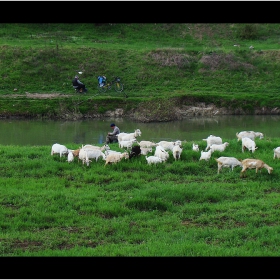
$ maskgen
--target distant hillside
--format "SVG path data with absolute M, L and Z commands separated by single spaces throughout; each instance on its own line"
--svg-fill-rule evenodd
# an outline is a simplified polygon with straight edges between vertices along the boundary
M 272 106 L 279 105 L 280 63 L 279 49 L 280 37 L 280 24 L 200 24 L 188 23 L 180 24 L 176 23 L 162 24 L 155 23 L 149 24 L 117 24 L 113 23 L 95 24 L 91 23 L 81 24 L 49 24 L 45 23 L 33 24 L 1 24 L 0 25 L 0 72 L 2 79 L 0 90 L 0 95 L 25 94 L 26 92 L 43 94 L 50 93 L 71 94 L 75 96 L 72 86 L 72 78 L 80 71 L 84 73 L 79 77 L 86 85 L 89 90 L 88 95 L 96 95 L 97 75 L 104 74 L 109 81 L 116 76 L 120 76 L 129 98 L 140 98 L 144 100 L 155 97 L 165 98 L 190 96 L 197 97 L 206 103 L 213 102 L 218 106 L 233 99 L 256 100 L 258 106 Z M 117 95 L 111 90 L 104 98 Z

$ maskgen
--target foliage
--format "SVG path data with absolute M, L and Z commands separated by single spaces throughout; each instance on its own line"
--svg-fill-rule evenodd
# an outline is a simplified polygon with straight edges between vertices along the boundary
M 240 26 L 238 32 L 237 37 L 238 37 L 242 39 L 256 39 L 258 37 L 258 33 L 257 26 L 254 24 L 248 24 Z

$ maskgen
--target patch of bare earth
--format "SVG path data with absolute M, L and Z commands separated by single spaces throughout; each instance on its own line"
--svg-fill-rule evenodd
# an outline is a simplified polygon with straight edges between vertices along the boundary
M 57 93 L 46 94 L 32 93 L 28 93 L 24 94 L 13 94 L 3 95 L 0 97 L 6 98 L 10 98 L 25 97 L 35 99 L 48 99 L 64 97 L 72 97 L 72 95 L 68 95 Z

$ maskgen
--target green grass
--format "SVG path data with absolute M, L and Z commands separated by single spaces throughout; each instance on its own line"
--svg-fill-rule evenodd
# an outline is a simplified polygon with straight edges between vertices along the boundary
M 104 167 L 104 161 L 94 162 L 88 167 L 76 161 L 70 164 L 56 155 L 52 157 L 48 146 L 0 146 L 1 161 L 0 166 L 0 252 L 0 256 L 278 256 L 280 226 L 278 217 L 279 201 L 279 160 L 273 160 L 273 148 L 280 146 L 280 139 L 269 138 L 256 141 L 258 148 L 255 153 L 241 152 L 241 143 L 233 139 L 222 139 L 230 143 L 224 153 L 215 152 L 209 162 L 199 161 L 200 154 L 191 150 L 192 143 L 184 142 L 182 159 L 175 162 L 171 156 L 165 164 L 148 166 L 143 156 Z M 61 97 L 50 100 L 35 100 L 23 97 L 1 100 L 0 111 L 2 115 L 39 116 L 46 118 L 59 115 L 63 112 L 85 113 L 95 111 L 102 113 L 120 106 L 128 110 L 142 106 L 152 109 L 153 114 L 159 114 L 163 105 L 173 106 L 177 103 L 187 105 L 194 101 L 228 107 L 242 108 L 251 113 L 255 106 L 279 107 L 280 66 L 279 61 L 279 24 L 43 24 L 1 23 L 0 28 L 0 74 L 2 81 L 0 88 L 0 96 L 30 93 L 60 93 Z M 248 170 L 244 178 L 240 178 L 240 168 L 236 167 L 233 171 L 225 168 L 218 174 L 215 158 L 222 155 L 240 158 L 259 158 L 275 169 L 270 176 L 265 169 L 256 175 L 255 170 Z M 120 76 L 129 97 L 126 101 L 112 93 L 95 97 L 97 77 L 101 74 L 106 75 L 109 81 L 115 76 Z M 77 96 L 73 91 L 71 82 L 77 71 L 82 71 L 81 79 L 90 91 L 86 96 Z M 74 95 L 67 101 L 63 98 L 64 94 Z M 67 143 L 69 149 L 78 148 L 72 143 Z M 207 143 L 200 141 L 200 148 L 204 149 Z M 112 144 L 111 149 L 118 149 L 117 144 Z
M 181 105 L 188 105 L 194 101 L 219 106 L 242 109 L 250 115 L 255 107 L 279 107 L 279 74 L 278 51 L 275 45 L 278 41 L 278 24 L 22 24 L 0 24 L 0 74 L 2 78 L 0 89 L 0 97 L 4 95 L 12 97 L 15 93 L 23 95 L 12 100 L 3 97 L 0 107 L 0 113 L 4 116 L 15 116 L 49 118 L 58 118 L 70 112 L 77 114 L 102 114 L 109 110 L 122 107 L 125 113 L 140 106 L 152 108 L 156 108 L 160 98 L 164 104 L 171 104 L 171 98 Z M 97 95 L 97 77 L 104 73 L 110 81 L 115 76 L 121 77 L 128 99 L 112 90 L 104 94 Z M 72 80 L 77 71 L 82 71 L 81 79 L 86 85 L 89 91 L 86 95 L 79 96 L 73 91 Z M 60 93 L 59 99 L 32 100 L 27 93 Z M 73 98 L 62 98 L 66 94 Z M 161 119 L 171 120 L 169 116 Z M 234 48 L 234 43 L 241 46 Z M 248 49 L 252 44 L 255 49 Z
M 71 82 L 77 71 L 82 71 L 81 80 L 85 83 L 91 94 L 96 93 L 97 76 L 104 73 L 110 81 L 114 76 L 120 76 L 127 92 L 130 97 L 157 97 L 209 95 L 216 97 L 229 96 L 246 100 L 245 94 L 252 95 L 255 99 L 263 98 L 264 105 L 269 105 L 271 95 L 278 97 L 280 80 L 279 55 L 278 47 L 279 43 L 279 24 L 134 24 L 24 24 L 20 23 L 10 24 L 1 23 L 0 28 L 0 50 L 1 62 L 0 73 L 2 80 L 0 91 L 0 95 L 15 93 L 13 88 L 17 88 L 17 93 L 51 93 L 74 94 Z M 249 49 L 252 44 L 255 49 Z
M 144 156 L 122 161 L 116 164 L 104 166 L 105 161 L 92 162 L 89 167 L 76 160 L 69 164 L 64 156 L 61 160 L 58 155 L 50 156 L 50 146 L 0 146 L 1 160 L 0 167 L 1 211 L 0 251 L 2 256 L 277 256 L 280 242 L 279 233 L 280 229 L 278 216 L 279 202 L 279 160 L 273 159 L 273 148 L 280 146 L 280 140 L 273 139 L 256 139 L 258 148 L 255 153 L 241 152 L 241 143 L 233 139 L 223 139 L 230 144 L 223 153 L 215 151 L 209 162 L 199 161 L 200 153 L 192 151 L 192 142 L 184 142 L 182 159 L 176 162 L 171 156 L 165 164 L 148 166 Z M 214 158 L 224 155 L 239 158 L 260 158 L 275 169 L 271 175 L 265 169 L 256 175 L 255 170 L 248 170 L 244 178 L 240 177 L 241 167 L 235 167 L 233 171 L 225 167 L 217 175 L 217 164 Z M 199 141 L 200 148 L 205 149 L 206 141 Z M 111 144 L 111 149 L 120 150 L 116 144 Z M 75 149 L 75 144 L 69 143 L 67 147 Z

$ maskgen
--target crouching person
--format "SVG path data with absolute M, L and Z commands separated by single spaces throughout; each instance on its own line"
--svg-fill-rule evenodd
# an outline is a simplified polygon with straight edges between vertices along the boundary
M 118 143 L 118 134 L 120 133 L 120 129 L 113 123 L 109 126 L 113 129 L 113 132 L 108 132 L 106 139 L 106 144 L 113 143 Z

